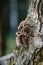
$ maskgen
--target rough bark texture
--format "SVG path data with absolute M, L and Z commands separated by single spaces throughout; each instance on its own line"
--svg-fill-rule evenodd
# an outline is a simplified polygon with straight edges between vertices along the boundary
M 10 62 L 9 65 L 43 65 L 43 0 L 30 0 L 31 6 L 29 8 L 27 18 L 23 21 L 22 21 L 18 27 L 18 30 L 16 34 L 17 35 L 16 39 L 17 47 L 14 51 L 14 55 L 10 58 Z M 12 62 L 12 63 L 11 64 L 11 62 Z

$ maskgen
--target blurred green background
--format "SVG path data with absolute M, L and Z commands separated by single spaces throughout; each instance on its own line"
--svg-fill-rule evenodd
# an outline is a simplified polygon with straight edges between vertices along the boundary
M 27 0 L 0 0 L 0 26 L 1 24 L 0 31 L 0 36 L 1 34 L 0 39 L 1 39 L 0 46 L 0 56 L 6 55 L 12 52 L 13 52 L 13 51 L 16 47 L 16 34 L 17 28 L 20 22 L 26 18 L 28 6 L 27 4 Z

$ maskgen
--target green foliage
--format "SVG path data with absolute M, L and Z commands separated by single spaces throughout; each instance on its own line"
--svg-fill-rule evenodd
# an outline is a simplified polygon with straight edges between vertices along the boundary
M 15 36 L 9 35 L 8 37 L 7 35 L 6 42 L 6 47 L 7 45 L 5 55 L 10 53 L 15 49 L 16 45 Z

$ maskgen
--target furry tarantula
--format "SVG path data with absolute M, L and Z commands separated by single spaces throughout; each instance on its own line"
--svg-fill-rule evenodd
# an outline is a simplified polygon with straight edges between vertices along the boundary
M 27 25 L 27 21 L 31 18 L 29 17 L 28 17 L 23 21 L 22 21 L 18 27 L 18 31 L 16 33 L 17 36 L 16 39 L 17 46 L 22 45 L 26 47 L 28 46 L 28 40 L 30 36 L 34 36 L 33 33 L 34 26 L 32 26 L 28 24 Z

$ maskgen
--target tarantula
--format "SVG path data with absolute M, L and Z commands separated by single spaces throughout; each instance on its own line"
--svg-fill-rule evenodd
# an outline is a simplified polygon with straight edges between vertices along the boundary
M 24 45 L 26 48 L 28 45 L 28 40 L 30 36 L 34 36 L 33 33 L 34 26 L 32 26 L 28 24 L 27 23 L 28 19 L 29 21 L 29 17 L 28 17 L 23 21 L 22 21 L 18 27 L 18 32 L 16 32 L 17 37 L 16 38 L 16 42 L 18 46 L 20 45 Z

